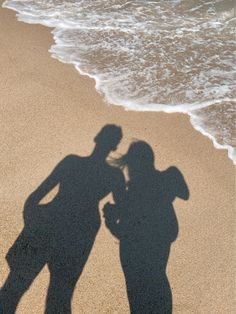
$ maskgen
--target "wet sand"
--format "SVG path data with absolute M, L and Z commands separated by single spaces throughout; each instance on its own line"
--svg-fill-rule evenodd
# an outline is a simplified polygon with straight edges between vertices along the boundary
M 0 134 L 0 262 L 0 286 L 4 283 L 9 271 L 5 258 L 7 252 L 22 229 L 23 225 L 22 209 L 26 198 L 42 181 L 62 158 L 71 153 L 85 156 L 89 154 L 94 146 L 93 139 L 102 126 L 108 123 L 115 123 L 122 127 L 124 136 L 116 154 L 123 153 L 133 139 L 141 139 L 147 141 L 152 147 L 155 153 L 157 167 L 162 170 L 174 165 L 182 172 L 190 190 L 190 197 L 188 201 L 176 200 L 174 204 L 179 224 L 179 236 L 172 246 L 170 257 L 168 263 L 168 277 L 171 285 L 173 297 L 173 313 L 235 313 L 235 242 L 236 238 L 235 213 L 235 169 L 225 150 L 214 149 L 212 142 L 192 128 L 188 116 L 182 114 L 142 113 L 127 111 L 120 107 L 108 105 L 94 89 L 94 81 L 80 75 L 71 65 L 63 64 L 51 58 L 48 50 L 53 42 L 49 28 L 17 22 L 14 11 L 0 9 L 0 109 L 1 113 Z M 124 278 L 120 263 L 118 242 L 105 227 L 103 222 L 86 266 L 74 292 L 73 313 L 129 313 Z M 22 299 L 16 314 L 37 314 L 43 312 L 49 277 L 49 270 L 45 267 Z

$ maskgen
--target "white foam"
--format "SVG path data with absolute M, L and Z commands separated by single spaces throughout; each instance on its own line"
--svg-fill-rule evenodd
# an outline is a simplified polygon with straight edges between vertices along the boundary
M 196 115 L 190 112 L 190 114 L 189 112 L 191 124 L 195 127 L 194 128 L 207 137 L 212 141 L 215 148 L 220 149 L 224 149 L 228 150 L 228 156 L 233 162 L 235 166 L 236 164 L 236 149 L 233 147 L 229 145 L 224 144 L 224 145 L 218 143 L 213 135 L 209 133 L 203 128 L 201 126 L 198 122 Z

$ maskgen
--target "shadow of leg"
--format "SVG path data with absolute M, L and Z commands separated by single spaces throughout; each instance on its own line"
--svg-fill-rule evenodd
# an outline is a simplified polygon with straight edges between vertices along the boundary
M 3 286 L 0 291 L 0 303 L 2 308 L 2 312 L 0 311 L 1 314 L 14 314 L 22 296 L 28 289 L 36 277 L 44 266 L 46 262 L 46 258 L 44 250 L 36 245 L 35 241 L 25 233 L 24 229 L 23 231 L 10 249 L 6 257 L 8 263 L 10 268 L 10 272 Z
M 33 259 L 29 259 L 26 255 L 26 259 L 24 264 L 11 270 L 7 279 L 4 285 L 0 291 L 0 303 L 2 307 L 2 312 L 0 311 L 1 314 L 15 314 L 16 310 L 21 298 L 28 289 L 45 264 L 44 262 L 39 263 L 39 260 Z
M 142 314 L 146 313 L 155 314 L 172 314 L 172 296 L 171 291 L 167 277 L 164 273 L 162 277 L 155 278 L 155 274 L 153 274 L 152 280 L 148 280 L 143 276 L 140 278 L 134 278 L 131 282 L 127 282 L 127 292 L 129 301 L 130 309 L 130 314 Z
M 55 262 L 51 262 L 48 264 L 50 273 L 50 282 L 47 295 L 45 314 L 50 314 L 54 313 L 61 314 L 71 314 L 71 303 L 75 286 L 82 272 L 84 265 L 77 258 L 73 260 L 73 257 L 67 257 Z

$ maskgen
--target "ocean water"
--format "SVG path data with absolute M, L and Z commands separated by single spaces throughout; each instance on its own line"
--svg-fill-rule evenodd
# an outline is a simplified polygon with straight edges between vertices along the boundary
M 182 112 L 190 115 L 192 125 L 206 136 L 210 137 L 216 147 L 228 149 L 229 157 L 236 163 L 236 37 L 236 12 L 234 0 L 104 0 L 6 0 L 2 6 L 18 11 L 17 16 L 19 20 L 29 23 L 37 23 L 52 27 L 55 43 L 50 50 L 52 56 L 63 62 L 74 64 L 80 73 L 88 75 L 96 80 L 96 87 L 110 104 L 121 105 L 130 110 L 149 111 Z

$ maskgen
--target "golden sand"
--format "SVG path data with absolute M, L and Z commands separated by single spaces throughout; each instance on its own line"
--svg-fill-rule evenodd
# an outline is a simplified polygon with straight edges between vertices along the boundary
M 147 141 L 152 147 L 155 153 L 157 167 L 162 170 L 174 164 L 182 172 L 190 190 L 190 197 L 188 201 L 176 200 L 174 204 L 179 223 L 180 233 L 172 248 L 168 264 L 168 277 L 172 288 L 173 300 L 173 313 L 181 313 L 224 314 L 235 313 L 235 258 L 236 226 L 234 189 L 235 169 L 225 150 L 215 150 L 211 141 L 193 129 L 187 116 L 182 114 L 142 113 L 127 111 L 120 107 L 107 105 L 94 88 L 94 81 L 82 76 L 72 67 L 51 58 L 48 50 L 52 43 L 52 37 L 48 28 L 18 22 L 13 11 L 0 8 L 0 140 L 1 146 L 0 155 L 0 286 L 4 283 L 8 273 L 8 267 L 4 257 L 23 227 L 22 209 L 26 198 L 42 181 L 62 158 L 70 153 L 87 156 L 94 146 L 93 139 L 102 126 L 108 123 L 114 123 L 122 126 L 124 137 L 116 152 L 123 153 L 133 139 L 141 139 Z M 129 313 L 125 284 L 119 258 L 119 244 L 105 227 L 103 223 L 85 268 L 75 290 L 73 300 L 73 313 Z M 49 277 L 49 270 L 45 267 L 22 298 L 17 310 L 17 314 L 37 314 L 43 312 Z

